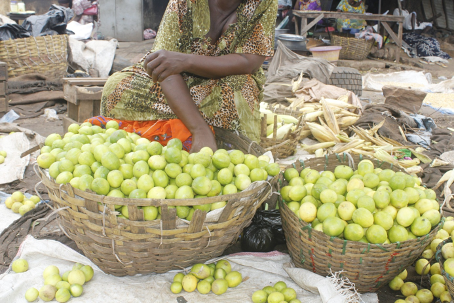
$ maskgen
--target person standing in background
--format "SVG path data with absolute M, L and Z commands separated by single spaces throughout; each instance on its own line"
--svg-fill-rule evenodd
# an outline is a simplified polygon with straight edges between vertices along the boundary
M 74 0 L 73 3 L 73 9 L 76 16 L 73 21 L 76 21 L 83 25 L 88 23 L 92 23 L 95 21 L 95 17 L 97 17 L 97 15 L 90 15 L 84 14 L 84 11 L 96 4 L 96 1 L 92 0 Z

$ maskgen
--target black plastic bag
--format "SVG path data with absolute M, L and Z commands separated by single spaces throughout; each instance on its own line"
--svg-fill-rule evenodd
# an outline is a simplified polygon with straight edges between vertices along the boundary
M 279 210 L 263 211 L 259 210 L 253 218 L 251 225 L 244 229 L 241 239 L 241 247 L 244 252 L 268 252 L 273 250 L 276 245 L 285 243 L 285 238 L 280 214 Z
M 66 27 L 70 20 L 74 17 L 74 13 L 72 9 L 56 5 L 52 5 L 47 13 L 43 15 L 30 16 L 23 21 L 22 27 L 27 31 L 34 37 L 56 34 L 66 34 Z
M 30 37 L 30 33 L 26 31 L 23 27 L 17 24 L 5 24 L 2 26 L 0 26 L 0 41 L 8 40 L 10 39 L 25 38 Z

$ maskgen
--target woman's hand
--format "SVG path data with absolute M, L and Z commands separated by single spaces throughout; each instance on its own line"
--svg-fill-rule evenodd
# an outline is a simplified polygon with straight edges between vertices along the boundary
M 180 74 L 184 72 L 186 68 L 187 59 L 187 55 L 181 53 L 163 50 L 159 50 L 147 56 L 144 62 L 144 67 L 146 71 L 152 78 L 155 83 L 164 81 L 168 77 L 172 75 Z

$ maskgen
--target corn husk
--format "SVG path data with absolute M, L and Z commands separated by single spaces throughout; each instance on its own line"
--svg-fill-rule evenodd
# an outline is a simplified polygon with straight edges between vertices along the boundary
M 359 119 L 359 117 L 349 116 L 342 116 L 344 117 L 337 118 L 338 124 L 340 129 L 345 129 L 352 125 L 354 125 Z
M 291 129 L 293 125 L 294 124 L 285 124 L 277 129 L 276 135 L 276 139 L 280 140 L 284 138 L 288 133 Z M 272 134 L 267 137 L 268 138 L 273 138 L 273 134 Z
M 304 74 L 305 73 L 301 72 L 297 80 L 296 81 L 292 79 L 292 92 L 294 93 L 299 89 L 301 82 L 302 84 Z
M 320 102 L 322 104 L 323 110 L 323 114 L 326 122 L 329 128 L 333 131 L 335 135 L 338 135 L 340 131 L 339 126 L 333 112 L 329 106 L 328 105 L 324 98 L 322 98 Z
M 347 143 L 342 145 L 338 144 L 333 150 L 334 153 L 342 153 L 354 148 L 356 148 L 363 144 L 364 142 L 364 140 L 359 139 L 355 139 Z
M 320 142 L 339 142 L 339 139 L 338 139 L 333 135 L 331 130 L 327 127 L 314 123 L 309 122 L 305 124 L 308 125 L 311 131 L 313 136 Z
M 298 140 L 302 140 L 310 136 L 313 133 L 309 130 L 303 130 L 305 129 L 301 130 L 300 134 L 298 138 Z
M 282 121 L 282 123 L 287 124 L 296 124 L 298 123 L 298 119 L 292 116 L 286 115 L 278 115 L 278 120 Z
M 352 126 L 353 131 L 362 139 L 366 141 L 372 142 L 374 144 L 378 146 L 385 146 L 389 145 L 388 143 L 379 138 L 377 138 L 372 135 L 371 134 L 371 130 L 367 131 L 363 129 L 358 127 Z
M 325 99 L 329 106 L 334 106 L 347 109 L 357 109 L 358 107 L 349 103 L 338 100 L 330 99 Z
M 409 160 L 402 160 L 398 161 L 401 167 L 408 168 L 413 167 L 419 165 L 421 161 L 420 160 L 416 158 L 417 159 Z
M 318 157 L 322 157 L 326 154 L 325 153 L 323 149 L 319 149 L 315 151 L 315 156 Z
M 315 112 L 309 113 L 303 116 L 305 117 L 303 118 L 305 122 L 313 122 L 317 121 L 319 117 L 320 117 L 324 114 L 323 111 L 319 111 Z
M 412 174 L 418 174 L 423 172 L 423 168 L 419 166 L 415 166 L 407 168 L 406 169 L 407 173 Z
M 310 153 L 314 153 L 316 150 L 329 148 L 335 145 L 335 143 L 333 142 L 323 142 L 325 143 L 321 143 L 312 145 L 302 145 L 302 149 L 303 149 Z
M 385 151 L 381 149 L 377 149 L 374 154 L 374 158 L 378 159 L 378 160 L 387 162 L 397 166 L 399 166 L 399 160 L 398 162 L 395 158 Z
M 274 123 L 267 126 L 267 136 L 271 135 L 273 132 L 274 127 Z
M 454 176 L 454 170 L 451 170 L 447 172 L 442 176 L 433 189 L 434 190 L 438 189 L 442 184 L 450 180 L 451 177 Z
M 416 150 L 410 148 L 409 150 L 419 159 L 422 163 L 427 164 L 432 162 L 432 159 L 431 159 L 427 156 L 423 154 L 422 153 L 421 149 L 417 148 Z M 419 149 L 419 153 L 418 151 Z
M 430 164 L 430 167 L 437 167 L 441 166 L 450 165 L 451 163 L 441 160 L 437 158 Z
M 362 149 L 351 149 L 351 150 L 353 153 L 365 155 L 370 157 L 374 157 L 375 153 L 373 152 L 369 152 Z

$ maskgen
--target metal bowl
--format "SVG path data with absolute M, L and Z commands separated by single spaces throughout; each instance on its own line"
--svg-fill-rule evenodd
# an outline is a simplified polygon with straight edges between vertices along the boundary
M 296 51 L 307 51 L 306 45 L 307 41 L 308 40 L 304 37 L 298 35 L 288 34 L 282 34 L 277 37 L 277 40 L 281 41 L 283 44 L 291 50 Z

